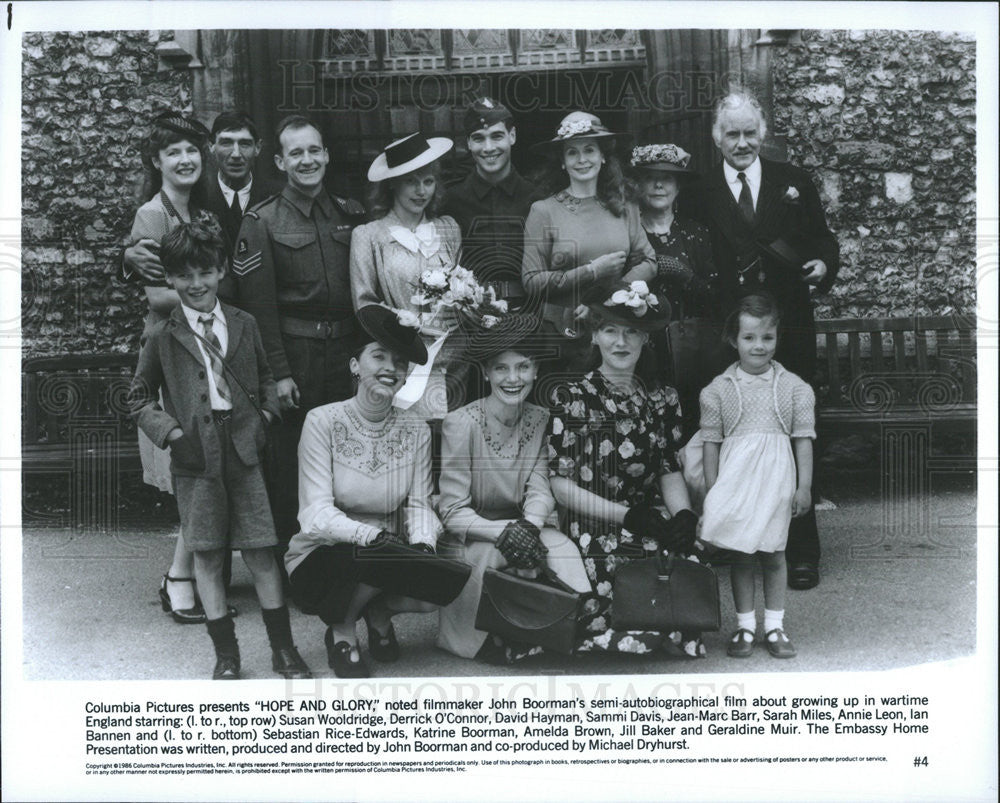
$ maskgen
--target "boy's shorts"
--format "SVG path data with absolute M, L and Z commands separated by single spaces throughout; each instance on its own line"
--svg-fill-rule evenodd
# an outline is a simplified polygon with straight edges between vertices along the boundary
M 194 477 L 174 475 L 174 487 L 180 516 L 183 540 L 187 549 L 194 552 L 224 549 L 238 550 L 269 547 L 277 544 L 277 540 L 260 465 L 245 466 L 235 449 L 230 436 L 231 421 L 227 417 L 216 415 L 215 422 L 221 446 L 220 464 L 213 476 Z

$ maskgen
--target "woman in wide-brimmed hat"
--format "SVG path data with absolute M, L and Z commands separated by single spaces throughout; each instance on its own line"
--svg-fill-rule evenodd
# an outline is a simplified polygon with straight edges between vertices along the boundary
M 405 380 L 409 364 L 425 364 L 428 354 L 416 328 L 407 325 L 398 314 L 380 305 L 367 305 L 356 312 L 362 331 L 361 344 L 349 365 L 358 387 L 352 399 L 318 407 L 307 413 L 299 445 L 299 520 L 302 530 L 291 539 L 285 561 L 293 598 L 304 612 L 318 616 L 327 626 L 325 638 L 329 664 L 338 677 L 367 677 L 370 669 L 359 653 L 355 621 L 363 617 L 367 625 L 369 652 L 377 661 L 388 662 L 398 659 L 399 648 L 390 619 L 396 612 L 432 610 L 432 606 L 392 595 L 392 588 L 379 589 L 359 581 L 357 546 L 372 545 L 380 536 L 402 538 L 433 553 L 441 526 L 429 502 L 432 490 L 429 428 L 419 417 L 393 406 L 393 397 Z
M 460 229 L 452 217 L 436 215 L 443 193 L 439 159 L 452 148 L 452 140 L 442 137 L 426 138 L 418 132 L 391 142 L 375 160 L 368 170 L 370 211 L 377 220 L 354 229 L 351 242 L 350 267 L 353 302 L 355 310 L 372 303 L 417 313 L 427 310 L 414 300 L 422 276 L 440 277 L 456 265 L 461 245 Z M 445 375 L 461 351 L 460 335 L 449 338 L 434 360 L 433 369 L 422 397 L 412 408 L 426 419 L 442 419 L 448 409 L 448 396 Z M 431 328 L 440 332 L 455 326 L 457 320 L 452 310 L 444 309 L 435 319 Z M 424 335 L 426 344 L 431 345 L 438 334 L 427 330 Z
M 579 650 L 646 653 L 671 643 L 662 632 L 614 631 L 610 618 L 615 572 L 628 561 L 650 555 L 661 549 L 684 553 L 693 549 L 697 521 L 677 459 L 680 418 L 675 390 L 656 382 L 656 371 L 644 377 L 639 365 L 651 333 L 664 329 L 670 316 L 670 305 L 640 281 L 596 289 L 583 297 L 590 313 L 587 319 L 600 367 L 558 389 L 548 426 L 549 483 L 562 512 L 561 525 L 580 550 L 591 586 L 581 608 Z M 672 637 L 692 657 L 705 654 L 698 633 L 683 633 Z
M 457 655 L 496 661 L 514 656 L 474 626 L 485 571 L 489 568 L 537 569 L 545 565 L 575 590 L 585 592 L 590 588 L 577 550 L 565 535 L 545 523 L 556 506 L 549 487 L 544 446 L 548 410 L 527 402 L 538 374 L 538 360 L 553 349 L 538 332 L 540 320 L 530 315 L 516 314 L 489 320 L 470 337 L 467 357 L 478 362 L 489 387 L 488 395 L 449 414 L 443 421 L 443 454 L 440 484 L 440 512 L 446 530 L 440 542 L 441 552 L 464 560 L 473 566 L 472 575 L 456 601 L 441 609 L 438 645 Z
M 722 305 L 716 290 L 716 276 L 708 230 L 701 224 L 676 213 L 676 203 L 681 187 L 697 175 L 689 167 L 690 155 L 674 143 L 644 145 L 634 148 L 631 155 L 631 193 L 639 209 L 643 229 L 656 254 L 656 275 L 649 284 L 654 293 L 669 300 L 673 313 L 667 332 L 654 335 L 660 363 L 670 382 L 679 392 L 686 436 L 690 436 L 698 427 L 698 393 L 715 376 L 717 363 L 724 359 L 720 320 Z
M 577 315 L 581 295 L 590 288 L 624 278 L 631 280 L 652 278 L 655 271 L 655 255 L 641 228 L 637 209 L 626 204 L 622 171 L 615 153 L 616 140 L 622 136 L 608 130 L 595 115 L 577 110 L 563 118 L 554 138 L 538 146 L 549 157 L 548 184 L 555 194 L 533 204 L 526 222 L 522 280 L 527 293 L 545 304 L 544 318 L 557 332 L 572 335 L 578 326 Z

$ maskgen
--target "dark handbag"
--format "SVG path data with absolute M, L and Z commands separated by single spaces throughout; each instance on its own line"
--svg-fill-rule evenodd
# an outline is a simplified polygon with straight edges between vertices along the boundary
M 356 547 L 355 559 L 359 582 L 382 589 L 394 595 L 399 595 L 438 605 L 447 605 L 456 599 L 464 587 L 471 573 L 471 566 L 466 562 L 429 553 L 417 547 L 392 540 L 387 540 L 368 546 Z
M 543 647 L 548 650 L 568 654 L 573 652 L 580 596 L 550 571 L 545 570 L 541 578 L 529 579 L 489 568 L 484 574 L 482 592 L 476 618 L 476 628 L 505 638 Z
M 719 631 L 721 624 L 719 595 L 717 578 L 712 568 L 670 554 L 666 559 L 662 554 L 656 557 L 632 561 L 616 569 L 611 607 L 612 625 L 617 630 L 642 630 L 668 632 L 676 630 L 695 631 Z

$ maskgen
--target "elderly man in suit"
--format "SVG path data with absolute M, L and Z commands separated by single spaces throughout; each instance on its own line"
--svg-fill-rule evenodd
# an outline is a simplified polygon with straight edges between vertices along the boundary
M 776 359 L 789 370 L 812 383 L 816 366 L 816 346 L 811 291 L 824 292 L 831 287 L 839 267 L 839 245 L 828 227 L 816 187 L 806 172 L 787 163 L 780 163 L 761 158 L 759 152 L 767 127 L 760 105 L 751 95 L 737 91 L 724 97 L 716 106 L 712 136 L 724 159 L 704 179 L 692 184 L 682 200 L 691 216 L 709 226 L 715 263 L 719 274 L 725 312 L 745 293 L 767 291 L 777 299 L 782 315 Z M 791 588 L 810 589 L 819 582 L 820 547 L 813 508 L 805 515 L 793 520 L 786 551 Z

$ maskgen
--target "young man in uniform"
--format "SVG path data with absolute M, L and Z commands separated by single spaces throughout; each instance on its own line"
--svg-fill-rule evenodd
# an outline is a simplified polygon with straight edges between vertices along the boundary
M 525 219 L 533 202 L 541 197 L 534 186 L 523 178 L 511 164 L 511 151 L 517 135 L 510 111 L 496 100 L 486 97 L 473 101 L 464 117 L 467 146 L 475 167 L 462 181 L 449 187 L 443 213 L 452 216 L 459 224 L 462 235 L 462 265 L 472 270 L 479 282 L 494 286 L 498 297 L 507 301 L 512 309 L 522 308 L 527 301 L 520 279 Z
M 352 229 L 363 221 L 364 209 L 357 201 L 330 195 L 323 186 L 329 155 L 317 126 L 304 116 L 291 115 L 277 124 L 275 164 L 287 177 L 287 186 L 277 195 L 250 209 L 245 215 L 237 242 L 233 263 L 238 305 L 257 318 L 266 354 L 275 379 L 283 418 L 278 430 L 276 484 L 273 505 L 279 541 L 284 545 L 297 530 L 297 445 L 305 415 L 313 407 L 347 398 L 353 393 L 348 363 L 357 337 L 349 283 L 349 252 Z

